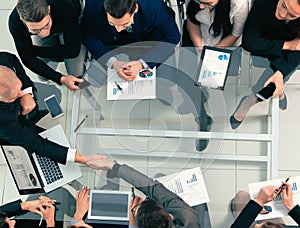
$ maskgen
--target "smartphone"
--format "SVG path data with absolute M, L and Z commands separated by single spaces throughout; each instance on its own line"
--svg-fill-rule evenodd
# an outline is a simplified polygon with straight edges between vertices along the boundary
M 262 100 L 266 100 L 270 98 L 273 94 L 276 88 L 275 84 L 272 82 L 270 83 L 256 94 L 256 96 Z
M 56 95 L 52 95 L 44 99 L 45 104 L 50 113 L 50 114 L 53 119 L 55 119 L 59 117 L 63 116 L 63 113 L 64 114 L 60 105 L 58 102 L 56 97 L 54 96 Z

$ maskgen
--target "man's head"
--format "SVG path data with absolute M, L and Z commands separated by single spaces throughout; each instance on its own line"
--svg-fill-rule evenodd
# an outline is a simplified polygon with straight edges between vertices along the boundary
M 300 17 L 300 0 L 279 0 L 277 6 L 276 10 L 275 15 L 278 20 L 294 20 Z
M 46 0 L 19 0 L 17 4 L 16 8 L 21 19 L 27 28 L 30 33 L 35 34 L 43 38 L 49 36 L 52 24 L 52 19 L 50 13 L 50 7 L 47 2 Z
M 120 32 L 130 26 L 133 22 L 133 18 L 134 14 L 138 11 L 138 7 L 137 0 L 105 0 L 104 3 L 104 8 L 107 14 L 107 18 L 110 25 L 115 27 L 118 32 Z
M 258 224 L 255 225 L 255 228 L 284 228 L 281 224 L 275 223 L 268 221 L 266 222 L 265 222 Z
M 137 211 L 133 211 L 132 213 L 134 213 L 137 226 L 140 228 L 149 228 L 153 227 L 160 228 L 170 228 L 171 226 L 173 217 L 168 212 L 163 206 L 163 205 L 156 201 L 152 199 L 146 199 L 138 206 Z
M 11 69 L 5 66 L 1 66 L 0 64 L 0 101 L 8 103 L 15 101 L 17 98 L 22 96 L 23 94 L 21 90 L 22 86 L 22 83 L 16 75 L 14 71 Z

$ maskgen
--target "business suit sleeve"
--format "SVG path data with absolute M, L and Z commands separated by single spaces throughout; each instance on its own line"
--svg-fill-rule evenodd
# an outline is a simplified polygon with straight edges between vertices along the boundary
M 113 56 L 109 53 L 109 49 L 106 46 L 100 39 L 99 37 L 103 36 L 105 37 L 107 33 L 111 34 L 113 30 L 107 26 L 101 27 L 101 25 L 108 24 L 106 14 L 103 7 L 103 1 L 86 1 L 86 3 L 81 23 L 82 37 L 84 44 L 91 53 L 93 58 L 97 60 L 101 57 L 101 63 L 106 63 L 108 59 Z
M 11 103 L 0 102 L 0 138 L 7 141 L 11 144 L 20 146 L 26 149 L 30 154 L 35 152 L 43 157 L 47 157 L 51 159 L 65 165 L 68 151 L 68 148 L 55 143 L 41 137 L 32 129 L 27 126 L 19 120 L 20 102 L 20 98 Z
M 146 62 L 152 68 L 157 65 L 162 63 L 170 56 L 174 53 L 175 46 L 179 43 L 180 39 L 180 33 L 178 29 L 177 25 L 175 21 L 175 15 L 174 11 L 170 8 L 161 0 L 159 5 L 153 9 L 153 12 L 142 12 L 145 14 L 144 17 L 147 17 L 148 14 L 153 15 L 154 20 L 153 29 L 155 30 L 156 36 L 155 42 L 153 46 L 149 52 L 142 57 Z M 142 40 L 147 40 L 146 36 L 145 39 Z
M 255 219 L 262 209 L 262 207 L 254 201 L 252 200 L 251 199 L 239 215 L 234 222 L 230 227 L 233 228 L 241 228 L 250 227 L 250 226 L 254 221 Z
M 152 179 L 132 168 L 126 165 L 121 165 L 118 170 L 118 176 L 137 188 L 139 190 L 149 197 L 154 199 L 162 204 L 174 217 L 176 221 L 176 225 L 180 227 L 194 228 L 199 228 L 197 221 L 197 217 L 194 211 L 178 196 L 167 189 L 160 183 Z
M 18 200 L 5 204 L 1 206 L 0 207 L 0 212 L 2 212 L 6 214 L 8 218 L 10 217 L 24 213 L 26 213 L 22 210 L 21 205 L 22 201 L 21 200 Z
M 299 205 L 297 205 L 288 213 L 289 217 L 290 215 L 292 219 L 300 226 L 300 209 Z

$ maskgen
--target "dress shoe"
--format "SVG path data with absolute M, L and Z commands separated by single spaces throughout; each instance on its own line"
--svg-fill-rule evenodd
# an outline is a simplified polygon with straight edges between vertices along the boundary
M 203 124 L 203 120 L 202 122 L 199 117 L 199 120 L 197 121 L 200 125 L 200 131 L 210 132 L 209 131 L 211 130 L 213 121 L 211 117 L 207 115 L 206 120 Z M 207 147 L 209 140 L 207 139 L 197 139 L 196 142 L 196 150 L 199 151 L 203 151 Z
M 279 101 L 279 108 L 284 111 L 285 110 L 287 109 L 287 97 L 285 93 L 284 94 L 284 98 L 280 100 Z
M 244 100 L 248 98 L 248 96 L 244 96 L 240 101 L 240 103 L 239 104 L 230 118 L 230 124 L 232 128 L 233 129 L 234 129 L 238 128 L 243 121 L 245 119 L 243 119 L 240 121 L 236 120 L 234 117 L 235 112 L 236 112 L 244 101 Z

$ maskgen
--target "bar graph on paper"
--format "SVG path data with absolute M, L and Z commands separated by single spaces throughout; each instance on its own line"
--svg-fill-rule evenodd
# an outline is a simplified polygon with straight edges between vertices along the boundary
M 271 209 L 268 213 L 263 214 L 259 214 L 256 219 L 257 220 L 269 219 L 281 217 L 288 215 L 288 211 L 285 207 L 282 201 L 282 196 L 283 195 L 279 194 L 273 200 L 266 204 L 264 205 Z M 284 177 L 283 179 L 281 179 L 266 181 L 254 183 L 249 184 L 249 192 L 251 196 L 252 199 L 254 199 L 262 187 L 271 185 L 279 187 L 282 183 L 282 181 L 286 181 Z M 295 176 L 297 177 L 291 177 L 288 182 L 289 183 L 291 184 L 291 189 L 293 193 L 293 201 L 295 205 L 300 203 L 300 191 L 298 187 L 300 183 L 300 176 Z
M 204 203 L 209 202 L 209 199 L 206 187 L 200 168 L 193 168 L 195 169 L 186 170 L 179 173 L 169 175 L 156 179 L 161 183 L 169 190 L 178 195 L 188 204 L 191 206 L 193 206 Z

